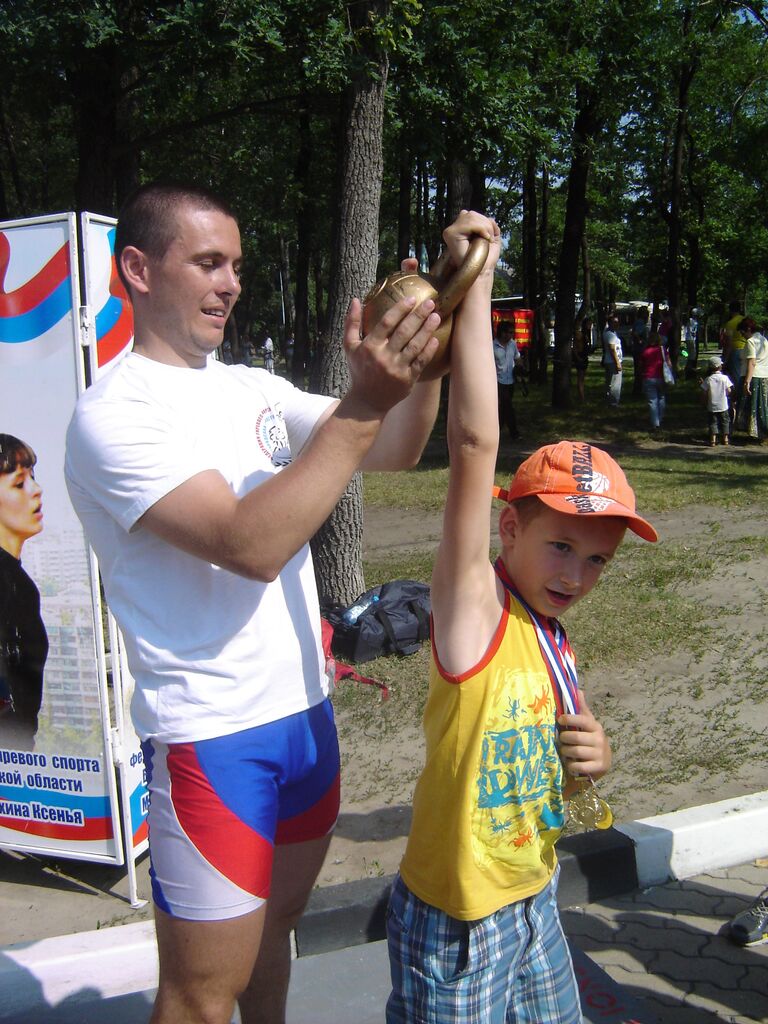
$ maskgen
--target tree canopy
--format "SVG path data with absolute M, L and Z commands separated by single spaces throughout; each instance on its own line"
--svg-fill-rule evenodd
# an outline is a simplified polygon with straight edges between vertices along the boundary
M 0 214 L 4 219 L 74 208 L 114 214 L 126 193 L 141 180 L 162 175 L 200 180 L 223 191 L 240 211 L 249 262 L 238 327 L 246 335 L 264 326 L 279 335 L 286 303 L 279 284 L 288 281 L 291 316 L 297 287 L 306 293 L 309 334 L 322 336 L 331 274 L 330 255 L 340 213 L 334 190 L 344 90 L 369 60 L 366 33 L 388 52 L 380 229 L 381 271 L 392 268 L 407 248 L 430 262 L 437 254 L 442 228 L 455 210 L 469 204 L 496 216 L 508 241 L 509 289 L 522 294 L 523 193 L 549 221 L 536 253 L 547 294 L 534 296 L 537 304 L 551 303 L 563 278 L 581 292 L 582 240 L 568 213 L 577 201 L 574 156 L 581 160 L 584 181 L 580 215 L 596 284 L 609 297 L 671 300 L 682 312 L 694 302 L 716 315 L 729 299 L 740 297 L 759 318 L 768 312 L 765 272 L 768 238 L 763 168 L 767 137 L 766 5 L 717 0 L 575 0 L 455 0 L 451 3 L 390 0 L 375 19 L 356 24 L 355 11 L 366 6 L 331 0 L 182 0 L 161 5 L 139 0 L 8 0 L 0 27 L 0 57 L 7 72 L 0 107 Z

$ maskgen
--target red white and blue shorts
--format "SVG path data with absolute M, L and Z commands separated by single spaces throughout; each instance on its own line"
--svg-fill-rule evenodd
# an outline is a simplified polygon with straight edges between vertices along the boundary
M 247 914 L 261 906 L 269 896 L 274 845 L 304 842 L 328 835 L 335 825 L 339 808 L 339 750 L 331 703 L 327 701 L 278 721 L 218 738 L 167 745 L 151 739 L 142 744 L 150 794 L 149 824 L 152 892 L 154 903 L 169 915 L 190 920 L 223 920 Z

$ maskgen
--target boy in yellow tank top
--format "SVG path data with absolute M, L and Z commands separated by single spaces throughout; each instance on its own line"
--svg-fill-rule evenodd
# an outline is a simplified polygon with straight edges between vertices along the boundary
M 387 924 L 393 990 L 387 1005 L 387 1024 L 578 1024 L 582 1021 L 576 984 L 556 905 L 557 860 L 553 849 L 564 823 L 565 801 L 582 786 L 584 777 L 600 778 L 611 765 L 609 740 L 577 687 L 574 657 L 557 617 L 592 590 L 628 528 L 648 541 L 657 540 L 655 529 L 635 512 L 635 497 L 618 465 L 605 453 L 585 443 L 563 442 L 542 448 L 521 465 L 510 485 L 499 523 L 501 556 L 495 567 L 489 562 L 491 500 L 499 436 L 490 310 L 494 266 L 499 254 L 499 227 L 481 215 L 465 211 L 443 234 L 454 264 L 460 264 L 472 235 L 482 234 L 492 242 L 487 263 L 457 312 L 452 340 L 448 432 L 450 475 L 441 540 L 432 577 L 433 636 L 429 694 L 425 711 L 426 763 L 415 791 L 412 830 L 390 901 Z

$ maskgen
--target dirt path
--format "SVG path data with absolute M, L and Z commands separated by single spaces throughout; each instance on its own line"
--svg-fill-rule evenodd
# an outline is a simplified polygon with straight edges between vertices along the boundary
M 611 773 L 601 784 L 601 790 L 618 812 L 617 820 L 626 821 L 768 789 L 768 656 L 762 630 L 768 590 L 768 546 L 758 541 L 768 536 L 768 516 L 750 511 L 725 511 L 712 506 L 694 506 L 684 512 L 654 515 L 661 541 L 687 540 L 709 552 L 717 566 L 713 577 L 689 584 L 685 593 L 696 602 L 700 613 L 699 622 L 673 624 L 672 631 L 716 624 L 707 649 L 679 653 L 672 635 L 669 651 L 628 666 L 622 663 L 620 642 L 613 670 L 584 671 L 581 682 L 612 740 L 616 757 Z M 367 735 L 342 736 L 344 762 L 342 814 L 319 884 L 330 884 L 395 871 L 403 851 L 410 820 L 410 797 L 424 755 L 420 729 L 415 723 L 392 735 L 371 729 Z M 368 554 L 434 548 L 439 537 L 441 515 L 410 511 L 371 509 L 366 512 L 365 547 Z M 618 632 L 632 629 L 632 623 L 621 623 Z M 741 550 L 749 537 L 751 554 Z

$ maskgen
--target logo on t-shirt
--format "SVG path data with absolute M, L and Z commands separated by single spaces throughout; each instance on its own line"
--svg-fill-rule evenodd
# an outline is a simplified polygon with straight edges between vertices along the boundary
M 291 463 L 291 455 L 287 433 L 282 415 L 272 409 L 268 408 L 262 411 L 257 418 L 255 427 L 257 439 L 260 448 L 274 466 L 283 466 Z

